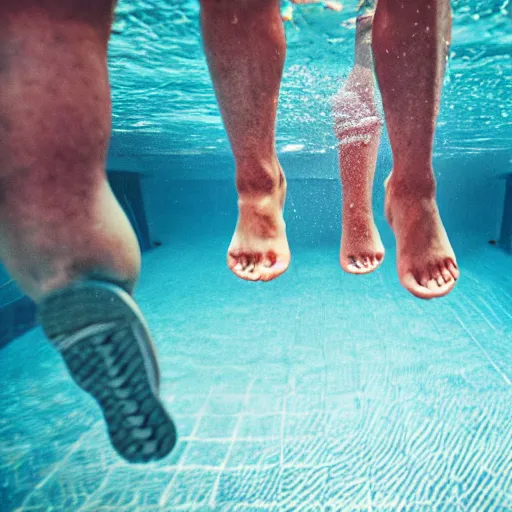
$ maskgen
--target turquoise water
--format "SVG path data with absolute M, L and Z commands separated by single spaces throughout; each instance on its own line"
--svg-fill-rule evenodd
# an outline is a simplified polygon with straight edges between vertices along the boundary
M 228 152 L 228 145 L 216 104 L 201 46 L 198 18 L 199 6 L 195 0 L 173 1 L 145 0 L 141 2 L 121 1 L 110 47 L 114 108 L 114 137 L 110 153 L 117 156 L 136 156 L 151 165 L 151 157 L 172 154 L 215 154 Z M 437 141 L 438 154 L 486 152 L 511 148 L 512 99 L 511 10 L 508 0 L 459 0 L 454 2 L 453 41 Z M 340 14 L 318 6 L 296 7 L 293 23 L 286 23 L 288 51 L 283 81 L 278 120 L 278 151 L 321 152 L 334 148 L 336 142 L 331 129 L 331 98 L 352 66 L 354 29 L 346 27 L 356 14 L 356 0 L 349 0 Z
M 510 256 L 489 249 L 461 254 L 464 277 L 457 290 L 445 300 L 426 304 L 406 295 L 397 282 L 391 253 L 380 272 L 363 280 L 341 275 L 334 248 L 298 249 L 293 266 L 283 278 L 264 287 L 238 281 L 224 268 L 224 240 L 211 237 L 201 243 L 180 243 L 148 253 L 137 297 L 153 330 L 162 365 L 161 395 L 174 414 L 181 438 L 174 453 L 162 462 L 146 466 L 131 466 L 123 462 L 110 447 L 96 403 L 75 388 L 60 359 L 37 330 L 4 348 L 0 363 L 5 380 L 2 390 L 2 481 L 5 510 L 120 511 L 216 510 L 387 511 L 506 511 L 512 509 L 512 425 L 511 400 L 512 278 L 498 270 L 510 265 Z
M 142 188 L 151 237 L 162 245 L 146 253 L 136 297 L 154 335 L 162 372 L 161 396 L 176 420 L 180 439 L 174 452 L 164 461 L 146 466 L 129 465 L 112 452 L 97 405 L 73 384 L 59 357 L 36 328 L 0 350 L 0 371 L 5 379 L 0 391 L 0 511 L 257 511 L 512 511 L 512 255 L 488 241 L 498 240 L 505 207 L 505 174 L 512 172 L 511 16 L 508 1 L 455 1 L 453 44 L 436 146 L 435 166 L 439 184 L 439 204 L 458 256 L 463 279 L 446 299 L 428 303 L 413 298 L 400 287 L 395 271 L 393 238 L 382 218 L 382 183 L 391 163 L 388 140 L 383 139 L 376 176 L 375 211 L 387 250 L 385 263 L 375 274 L 361 278 L 343 274 L 338 265 L 340 210 L 338 172 L 330 116 L 330 98 L 350 69 L 354 31 L 350 23 L 356 8 L 348 2 L 340 15 L 316 6 L 295 9 L 295 22 L 287 24 L 288 52 L 279 113 L 278 148 L 290 182 L 286 216 L 293 259 L 291 269 L 277 281 L 263 284 L 238 281 L 225 267 L 225 253 L 237 217 L 232 162 L 202 54 L 195 2 L 121 1 L 111 43 L 109 61 L 113 89 L 114 125 L 108 168 L 142 173 Z

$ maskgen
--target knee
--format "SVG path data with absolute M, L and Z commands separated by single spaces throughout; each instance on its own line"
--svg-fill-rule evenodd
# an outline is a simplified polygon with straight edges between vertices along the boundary
M 7 199 L 9 210 L 0 214 L 8 214 L 9 222 L 0 232 L 0 255 L 10 273 L 26 294 L 36 301 L 50 291 L 64 287 L 72 281 L 86 279 L 100 279 L 115 283 L 131 292 L 139 275 L 141 259 L 137 239 L 126 216 L 105 183 L 101 190 L 91 195 L 89 199 L 78 204 L 70 195 L 61 195 L 60 201 L 48 207 L 36 201 L 28 207 L 23 190 L 21 196 L 13 192 Z M 9 240 L 9 244 L 2 244 L 2 240 Z

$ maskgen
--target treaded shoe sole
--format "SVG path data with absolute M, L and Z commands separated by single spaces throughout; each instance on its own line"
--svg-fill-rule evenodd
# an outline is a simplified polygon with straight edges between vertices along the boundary
M 102 281 L 84 281 L 45 296 L 39 306 L 39 319 L 47 336 L 61 354 L 72 377 L 79 386 L 93 396 L 102 409 L 112 444 L 123 458 L 134 463 L 160 459 L 169 454 L 176 442 L 176 430 L 174 424 L 158 398 L 159 378 L 158 364 L 149 332 L 141 312 L 129 294 L 117 286 Z

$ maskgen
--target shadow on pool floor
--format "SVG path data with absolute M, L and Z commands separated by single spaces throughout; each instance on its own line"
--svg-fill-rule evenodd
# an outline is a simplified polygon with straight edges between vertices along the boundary
M 176 420 L 181 437 L 175 452 L 165 460 L 149 466 L 130 466 L 118 458 L 110 448 L 96 404 L 73 385 L 60 360 L 37 328 L 0 352 L 0 370 L 4 380 L 0 393 L 0 501 L 2 510 L 52 511 L 266 510 L 341 511 L 364 510 L 460 510 L 481 511 L 512 510 L 512 278 L 510 257 L 490 247 L 460 255 L 463 277 L 455 292 L 443 300 L 423 303 L 404 292 L 398 284 L 391 252 L 379 272 L 363 278 L 344 275 L 338 267 L 336 249 L 298 250 L 289 273 L 268 284 L 245 283 L 233 278 L 224 265 L 223 240 L 204 244 L 163 247 L 146 255 L 137 297 L 154 334 L 162 370 L 161 394 Z

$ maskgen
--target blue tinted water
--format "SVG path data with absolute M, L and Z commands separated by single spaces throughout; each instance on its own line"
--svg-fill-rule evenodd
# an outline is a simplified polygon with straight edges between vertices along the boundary
M 391 165 L 388 141 L 383 140 L 376 177 L 375 208 L 387 251 L 385 263 L 377 273 L 363 278 L 344 275 L 337 264 L 340 227 L 339 187 L 328 100 L 351 65 L 354 6 L 347 2 L 341 15 L 314 6 L 295 10 L 295 24 L 286 25 L 289 48 L 280 107 L 278 146 L 290 183 L 286 214 L 293 260 L 290 270 L 278 280 L 264 285 L 239 281 L 225 267 L 225 253 L 236 218 L 233 166 L 201 51 L 195 2 L 144 1 L 120 3 L 110 53 L 114 106 L 114 129 L 108 169 L 142 171 L 146 208 L 152 237 L 163 245 L 145 255 L 136 297 L 153 331 L 162 369 L 162 397 L 175 416 L 181 440 L 168 459 L 148 466 L 130 466 L 118 458 L 109 445 L 98 408 L 72 383 L 61 361 L 37 329 L 0 350 L 0 371 L 5 378 L 0 391 L 0 511 L 172 511 L 176 510 L 365 511 L 512 511 L 512 256 L 487 243 L 498 236 L 502 219 L 505 183 L 501 176 L 512 171 L 511 17 L 507 1 L 455 2 L 454 38 L 434 161 L 439 181 L 439 204 L 456 249 L 463 276 L 455 291 L 443 300 L 427 303 L 414 299 L 399 286 L 395 271 L 393 239 L 382 218 L 382 182 Z
M 194 0 L 175 1 L 145 0 L 141 2 L 125 1 L 120 3 L 110 49 L 114 107 L 114 137 L 111 154 L 126 156 L 148 157 L 164 154 L 196 154 L 228 152 L 228 144 L 218 112 L 201 46 L 198 19 L 198 2 Z M 511 8 L 508 0 L 457 0 L 453 2 L 454 12 L 453 41 L 437 141 L 438 152 L 451 153 L 488 151 L 511 148 L 512 98 L 512 54 Z M 278 122 L 278 149 L 305 152 L 325 152 L 336 145 L 331 126 L 331 98 L 352 66 L 354 29 L 345 26 L 355 16 L 357 0 L 347 0 L 343 12 L 335 13 L 317 5 L 296 8 L 293 23 L 286 23 L 288 51 L 283 81 Z
M 4 348 L 0 360 L 4 383 L 1 391 L 2 473 L 3 510 L 121 511 L 204 510 L 339 510 L 504 511 L 512 509 L 512 423 L 511 402 L 512 277 L 502 272 L 510 263 L 510 256 L 488 249 L 459 252 L 464 277 L 455 292 L 443 301 L 424 304 L 406 294 L 396 280 L 392 251 L 380 272 L 363 280 L 340 274 L 335 247 L 296 250 L 293 268 L 281 279 L 264 286 L 241 282 L 230 275 L 224 264 L 225 237 L 208 237 L 200 241 L 178 242 L 147 254 L 137 297 L 154 333 L 163 368 L 161 393 L 176 419 L 181 438 L 174 453 L 164 461 L 148 466 L 129 466 L 113 454 L 95 403 L 75 388 L 60 359 L 37 330 Z

